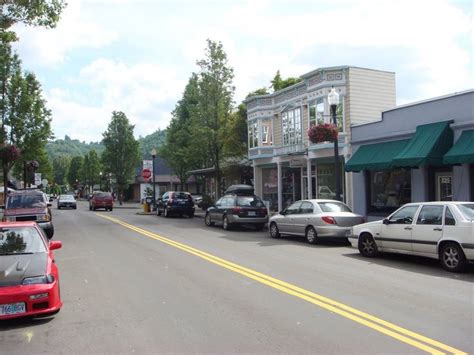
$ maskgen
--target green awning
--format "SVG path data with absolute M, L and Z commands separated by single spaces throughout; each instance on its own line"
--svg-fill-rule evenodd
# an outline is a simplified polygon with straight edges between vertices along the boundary
M 392 159 L 401 152 L 410 140 L 400 140 L 396 141 L 392 141 L 380 143 L 359 146 L 359 148 L 345 165 L 345 170 L 350 171 L 375 170 L 375 171 L 388 170 L 392 168 Z
M 445 154 L 443 159 L 443 163 L 449 165 L 453 164 L 474 163 L 474 130 L 467 130 L 463 131 L 460 137 L 449 151 Z
M 453 133 L 449 126 L 452 121 L 445 121 L 417 126 L 415 135 L 411 139 L 405 148 L 398 155 L 393 158 L 393 167 L 401 167 L 412 168 L 427 165 L 434 165 L 436 166 L 443 165 L 443 155 L 451 148 L 453 141 Z

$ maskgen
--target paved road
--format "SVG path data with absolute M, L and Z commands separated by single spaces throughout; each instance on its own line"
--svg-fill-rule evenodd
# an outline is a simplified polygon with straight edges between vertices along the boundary
M 55 252 L 60 271 L 63 308 L 56 318 L 0 322 L 0 354 L 70 353 L 74 354 L 119 353 L 326 353 L 348 354 L 393 353 L 452 353 L 458 350 L 474 354 L 474 268 L 461 275 L 451 274 L 442 270 L 435 261 L 419 258 L 389 255 L 376 259 L 365 259 L 345 244 L 331 242 L 312 247 L 300 239 L 270 239 L 266 233 L 247 230 L 225 232 L 220 228 L 205 228 L 202 218 L 185 219 L 138 215 L 134 209 L 116 209 L 112 212 L 90 212 L 82 201 L 77 210 L 54 210 L 55 239 L 63 241 L 63 248 Z

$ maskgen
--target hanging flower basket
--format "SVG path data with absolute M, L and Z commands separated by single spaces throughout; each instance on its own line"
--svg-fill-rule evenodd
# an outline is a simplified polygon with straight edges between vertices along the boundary
M 312 143 L 333 142 L 337 139 L 338 135 L 338 131 L 335 125 L 326 123 L 324 124 L 318 124 L 311 127 L 308 131 L 308 135 L 309 139 Z
M 18 148 L 14 145 L 7 145 L 0 148 L 0 159 L 5 162 L 11 162 L 16 160 L 21 157 L 21 152 L 19 148 Z
M 39 167 L 39 163 L 37 161 L 33 160 L 32 161 L 28 161 L 26 164 L 26 169 L 30 171 L 36 171 Z

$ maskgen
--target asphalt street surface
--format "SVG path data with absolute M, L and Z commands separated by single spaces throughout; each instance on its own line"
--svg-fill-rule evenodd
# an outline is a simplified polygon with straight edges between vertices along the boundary
M 64 304 L 60 313 L 53 317 L 41 319 L 26 319 L 0 322 L 0 354 L 64 354 L 183 353 L 232 353 L 359 354 L 474 353 L 474 266 L 462 275 L 445 272 L 435 260 L 387 254 L 377 259 L 364 259 L 346 243 L 331 241 L 316 246 L 309 245 L 301 238 L 270 239 L 267 231 L 259 232 L 249 229 L 225 231 L 220 227 L 206 227 L 202 218 L 168 218 L 137 214 L 138 209 L 116 208 L 111 212 L 89 211 L 86 202 L 79 202 L 77 210 L 57 210 L 53 204 L 54 239 L 63 241 L 63 248 L 54 252 L 60 273 L 61 296 Z

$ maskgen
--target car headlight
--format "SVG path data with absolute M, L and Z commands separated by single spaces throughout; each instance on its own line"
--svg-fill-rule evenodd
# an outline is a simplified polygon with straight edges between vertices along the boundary
M 49 275 L 44 275 L 40 276 L 30 277 L 23 279 L 22 284 L 23 285 L 43 284 L 50 284 L 54 282 L 55 280 L 54 276 L 51 274 L 47 274 Z
M 43 215 L 37 215 L 37 221 L 49 221 L 50 219 L 50 218 L 49 214 L 45 214 Z

